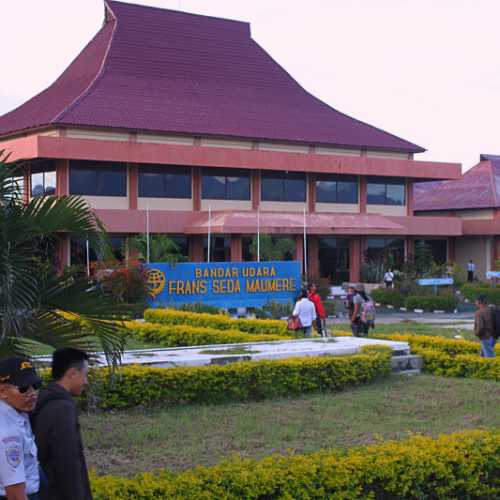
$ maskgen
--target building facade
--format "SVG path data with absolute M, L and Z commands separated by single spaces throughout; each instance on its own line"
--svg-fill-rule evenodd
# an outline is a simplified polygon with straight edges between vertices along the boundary
M 500 257 L 500 155 L 481 154 L 479 163 L 466 172 L 460 180 L 423 183 L 415 186 L 415 211 L 418 216 L 433 217 L 452 216 L 462 221 L 462 236 L 449 239 L 449 249 L 450 259 L 465 268 L 470 260 L 475 261 L 477 278 L 485 280 L 487 271 L 495 270 L 495 263 Z
M 26 196 L 76 194 L 86 199 L 106 226 L 117 253 L 128 236 L 146 232 L 146 218 L 151 232 L 171 235 L 191 261 L 206 261 L 208 226 L 211 232 L 211 261 L 251 261 L 250 242 L 259 230 L 276 238 L 287 237 L 295 240 L 294 258 L 306 264 L 309 276 L 329 276 L 334 283 L 359 280 L 364 256 L 386 247 L 401 259 L 412 253 L 415 240 L 437 238 L 446 241 L 462 234 L 462 220 L 449 215 L 414 216 L 414 183 L 460 178 L 459 164 L 415 161 L 414 156 L 425 149 L 337 111 L 305 91 L 252 39 L 246 23 L 106 0 L 104 26 L 53 85 L 18 108 L 0 118 L 0 148 L 11 152 L 10 160 L 24 160 Z M 80 262 L 83 244 L 67 236 L 59 247 L 61 266 Z M 304 249 L 304 225 L 308 244 Z

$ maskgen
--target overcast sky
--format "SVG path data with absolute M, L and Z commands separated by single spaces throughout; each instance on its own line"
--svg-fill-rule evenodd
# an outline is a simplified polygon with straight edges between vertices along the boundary
M 500 0 L 135 0 L 136 3 L 251 22 L 252 37 L 306 89 L 339 110 L 425 147 L 429 151 L 416 157 L 422 160 L 461 162 L 465 170 L 476 164 L 480 153 L 500 154 L 500 136 L 498 122 L 500 115 Z M 103 20 L 103 0 L 2 0 L 2 27 L 0 31 L 0 49 L 2 69 L 0 80 L 0 115 L 14 108 L 52 83 L 99 29 Z

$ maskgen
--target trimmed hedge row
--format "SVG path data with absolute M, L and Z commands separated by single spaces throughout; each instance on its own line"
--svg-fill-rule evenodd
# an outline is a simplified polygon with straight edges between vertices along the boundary
M 333 498 L 346 500 L 361 499 L 475 499 L 492 500 L 500 497 L 500 432 L 467 431 L 436 438 L 414 436 L 402 442 L 390 442 L 351 449 L 346 452 L 326 450 L 306 455 L 281 456 L 275 455 L 259 460 L 234 458 L 212 467 L 200 467 L 176 474 L 166 471 L 157 474 L 145 473 L 130 479 L 110 476 L 91 477 L 94 500 L 208 499 L 240 500 L 303 499 Z
M 119 369 L 115 378 L 109 378 L 107 370 L 96 370 L 93 374 L 93 395 L 99 407 L 105 409 L 116 409 L 139 406 L 170 405 L 193 403 L 218 403 L 232 401 L 260 400 L 266 398 L 285 397 L 319 391 L 341 390 L 357 384 L 369 382 L 390 373 L 390 354 L 379 353 L 337 357 L 312 357 L 292 358 L 284 360 L 235 362 L 220 366 L 216 365 L 198 367 L 156 368 L 137 366 L 130 366 Z
M 494 288 L 487 284 L 472 284 L 468 283 L 463 285 L 460 290 L 464 297 L 472 302 L 477 299 L 478 295 L 482 294 L 486 296 L 489 303 L 497 305 L 500 305 L 500 287 L 496 287 Z
M 199 327 L 205 327 L 226 330 L 237 330 L 248 333 L 257 334 L 265 334 L 286 336 L 290 336 L 290 331 L 288 331 L 286 322 L 277 320 L 236 319 L 223 315 L 200 313 L 194 313 L 169 309 L 149 309 L 145 311 L 144 317 L 147 322 L 173 325 L 180 324 L 186 324 Z
M 404 303 L 406 308 L 411 310 L 416 309 L 421 309 L 430 311 L 435 310 L 443 310 L 447 311 L 454 310 L 458 304 L 458 298 L 452 295 L 441 295 L 437 296 L 433 295 L 425 296 L 414 295 L 406 297 Z
M 382 288 L 377 288 L 372 291 L 371 295 L 374 301 L 383 305 L 392 305 L 398 308 L 404 306 L 405 298 L 400 291 L 394 289 Z
M 219 330 L 214 328 L 202 327 L 197 327 L 189 325 L 163 325 L 155 323 L 135 323 L 129 322 L 127 325 L 127 330 L 131 335 L 140 340 L 156 343 L 164 347 L 194 346 L 210 344 L 222 344 L 252 342 L 264 342 L 282 340 L 293 337 L 286 337 L 279 335 L 262 335 L 250 334 L 236 330 Z
M 473 378 L 495 380 L 500 380 L 500 357 L 492 358 L 483 358 L 479 356 L 480 343 L 464 340 L 454 340 L 438 337 L 395 333 L 397 334 L 374 334 L 370 337 L 383 339 L 409 342 L 412 352 L 423 357 L 423 371 L 429 373 L 440 376 Z M 500 346 L 496 346 L 496 352 L 500 355 Z

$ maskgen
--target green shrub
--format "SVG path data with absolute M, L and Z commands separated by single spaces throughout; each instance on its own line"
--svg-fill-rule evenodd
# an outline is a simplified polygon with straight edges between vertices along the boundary
M 435 310 L 443 310 L 447 311 L 454 310 L 458 304 L 458 300 L 455 296 L 450 294 L 451 295 L 428 295 L 420 296 L 416 295 L 412 296 L 408 296 L 405 300 L 405 307 L 410 310 L 417 309 L 421 309 L 430 311 Z
M 201 326 L 225 330 L 231 329 L 256 334 L 267 334 L 289 336 L 290 332 L 288 331 L 286 321 L 270 320 L 244 319 L 235 319 L 222 315 L 188 312 L 169 309 L 149 309 L 144 312 L 144 317 L 147 322 L 166 324 L 185 324 L 195 326 Z
M 208 500 L 321 499 L 353 500 L 358 499 L 433 499 L 437 500 L 464 499 L 494 500 L 500 498 L 500 432 L 476 430 L 441 436 L 437 439 L 421 436 L 413 436 L 402 442 L 389 442 L 363 447 L 353 448 L 345 452 L 337 450 L 325 450 L 305 455 L 273 455 L 260 460 L 233 458 L 213 467 L 200 467 L 176 474 L 166 471 L 155 474 L 147 473 L 131 478 L 104 476 L 91 478 L 93 496 L 95 500 L 204 499 Z
M 223 313 L 219 307 L 214 306 L 201 303 L 190 303 L 174 307 L 173 308 L 178 310 L 196 313 L 200 313 L 215 314 L 219 315 Z
M 280 319 L 284 317 L 289 317 L 292 313 L 293 309 L 293 305 L 288 303 L 280 303 L 271 301 L 266 304 L 261 308 L 255 310 L 256 317 L 260 319 Z
M 326 316 L 332 316 L 335 314 L 336 308 L 336 304 L 334 300 L 325 300 L 324 299 L 323 304 L 325 311 Z
M 471 284 L 467 283 L 461 287 L 461 292 L 464 296 L 466 298 L 472 302 L 475 301 L 478 295 L 482 294 L 486 296 L 489 303 L 497 305 L 500 305 L 500 287 L 493 287 L 487 284 Z
M 232 401 L 260 400 L 265 398 L 286 397 L 320 391 L 340 390 L 357 384 L 369 382 L 390 373 L 390 356 L 386 354 L 377 354 L 357 355 L 337 357 L 333 356 L 294 358 L 284 360 L 235 362 L 220 366 L 216 365 L 196 367 L 166 368 L 155 368 L 139 366 L 129 366 L 119 369 L 115 378 L 109 378 L 106 370 L 96 370 L 97 376 L 101 377 L 101 383 L 96 384 L 98 392 L 99 408 L 116 409 L 139 406 L 172 405 L 191 403 L 218 403 Z
M 403 294 L 399 291 L 394 289 L 380 288 L 372 290 L 371 295 L 375 302 L 385 305 L 392 305 L 395 307 L 402 307 L 404 304 L 404 298 Z
M 222 330 L 204 327 L 198 327 L 187 325 L 163 325 L 155 323 L 133 323 L 129 322 L 127 326 L 128 332 L 139 340 L 156 343 L 164 347 L 196 346 L 210 344 L 223 344 L 249 342 L 266 342 L 285 339 L 287 337 L 275 335 L 250 334 L 236 330 Z

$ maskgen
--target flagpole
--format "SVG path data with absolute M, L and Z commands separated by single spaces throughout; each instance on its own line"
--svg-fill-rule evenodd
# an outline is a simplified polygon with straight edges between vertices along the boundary
M 260 210 L 261 209 L 257 208 L 257 262 L 260 262 Z
M 207 256 L 207 260 L 208 264 L 210 262 L 211 244 L 211 206 L 209 206 L 208 211 L 208 241 Z
M 304 206 L 304 213 L 303 211 L 304 217 L 304 221 L 303 219 L 304 226 L 303 230 L 304 248 L 304 274 L 307 281 L 307 247 L 306 226 L 306 209 Z
M 87 238 L 86 243 L 86 256 L 87 272 L 87 276 L 89 279 L 90 275 L 90 265 L 89 246 L 89 241 Z
M 146 261 L 148 265 L 150 262 L 150 215 L 149 202 L 147 203 L 146 218 L 146 228 L 147 248 L 147 256 Z

